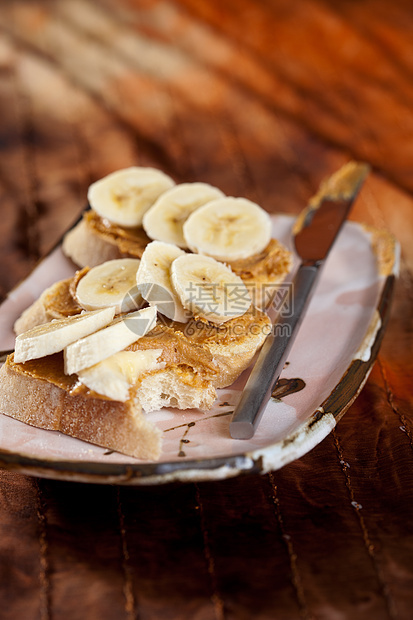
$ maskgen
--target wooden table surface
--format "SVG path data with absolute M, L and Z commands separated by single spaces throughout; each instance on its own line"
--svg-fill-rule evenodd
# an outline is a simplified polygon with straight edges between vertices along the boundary
M 396 287 L 391 316 L 378 359 L 361 394 L 331 434 L 308 455 L 266 476 L 250 475 L 224 481 L 135 488 L 79 484 L 31 478 L 12 471 L 0 471 L 0 619 L 5 620 L 158 620 L 383 619 L 406 620 L 413 618 L 413 449 L 412 363 L 413 238 L 413 15 L 410 2 L 308 0 L 37 0 L 9 0 L 0 4 L 0 235 L 0 291 L 2 298 L 37 263 L 84 208 L 89 183 L 113 170 L 134 164 L 158 166 L 179 182 L 199 180 L 215 184 L 228 194 L 248 196 L 272 212 L 298 213 L 324 177 L 352 158 L 369 161 L 374 168 L 352 213 L 354 219 L 392 231 L 402 246 L 401 271 Z

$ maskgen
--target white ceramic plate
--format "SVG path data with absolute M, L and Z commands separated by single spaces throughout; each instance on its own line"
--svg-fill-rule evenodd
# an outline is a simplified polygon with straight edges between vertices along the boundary
M 310 305 L 281 377 L 276 396 L 268 405 L 254 438 L 250 440 L 232 440 L 229 434 L 230 417 L 248 375 L 248 370 L 229 388 L 219 390 L 219 397 L 213 409 L 206 414 L 196 410 L 182 411 L 167 409 L 147 414 L 164 432 L 163 454 L 158 462 L 143 461 L 112 452 L 53 431 L 37 429 L 0 414 L 0 466 L 43 477 L 90 482 L 129 484 L 152 484 L 178 480 L 200 480 L 225 478 L 245 472 L 265 472 L 279 468 L 304 454 L 316 445 L 330 432 L 361 390 L 377 354 L 386 323 L 394 278 L 398 265 L 398 245 L 387 233 L 369 230 L 360 224 L 347 221 L 330 254 Z M 0 307 L 0 350 L 12 349 L 14 344 L 12 325 L 21 312 L 49 285 L 74 273 L 74 265 L 64 257 L 59 245 L 8 297 Z M 273 235 L 290 246 L 292 218 L 285 216 L 273 216 Z

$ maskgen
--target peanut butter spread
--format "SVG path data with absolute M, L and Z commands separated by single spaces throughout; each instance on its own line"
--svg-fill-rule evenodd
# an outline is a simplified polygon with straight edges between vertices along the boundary
M 84 220 L 89 227 L 97 234 L 102 237 L 108 242 L 117 246 L 121 254 L 126 257 L 141 258 L 146 245 L 152 241 L 146 234 L 142 227 L 124 228 L 101 217 L 91 209 L 84 214 Z
M 76 315 L 82 311 L 82 307 L 78 303 L 75 296 L 75 292 L 78 281 L 87 273 L 88 269 L 87 267 L 76 273 L 76 275 L 72 278 L 60 281 L 54 284 L 43 299 L 43 302 L 46 313 L 51 319 L 57 318 L 58 319 Z
M 268 245 L 262 252 L 249 257 L 228 263 L 233 271 L 246 282 L 254 281 L 254 283 L 265 282 L 277 283 L 284 279 L 291 268 L 292 260 L 291 252 L 275 239 L 271 239 Z
M 162 348 L 162 353 L 157 361 L 165 363 L 166 368 L 177 367 L 189 368 L 203 378 L 209 380 L 214 377 L 218 370 L 216 365 L 210 352 L 200 344 L 189 338 L 182 332 L 175 329 L 171 322 L 170 326 L 159 322 L 146 336 L 141 338 L 127 348 L 130 350 L 141 350 Z
M 251 306 L 250 310 L 241 316 L 232 319 L 221 325 L 217 325 L 198 319 L 193 319 L 186 324 L 174 323 L 172 325 L 175 333 L 183 334 L 191 344 L 192 347 L 194 344 L 206 346 L 212 343 L 224 346 L 228 346 L 235 342 L 240 343 L 251 336 L 256 336 L 262 333 L 268 333 L 268 329 L 270 325 L 270 321 L 267 314 Z
M 209 379 L 215 375 L 218 370 L 208 346 L 212 344 L 224 347 L 229 346 L 234 342 L 241 343 L 247 339 L 268 333 L 270 321 L 267 315 L 256 308 L 252 308 L 242 316 L 234 318 L 219 326 L 198 319 L 194 319 L 185 324 L 173 322 L 165 319 L 157 324 L 153 330 L 130 346 L 130 350 L 162 348 L 163 352 L 159 359 L 168 366 L 187 366 L 193 369 L 196 373 Z
M 69 392 L 73 392 L 79 382 L 76 375 L 65 375 L 64 368 L 63 352 L 62 352 L 36 359 L 30 360 L 23 363 L 16 363 L 14 360 L 14 354 L 8 356 L 6 363 L 13 371 L 28 375 L 37 379 L 45 380 Z M 86 392 L 89 389 L 85 388 Z
M 234 272 L 245 281 L 257 283 L 264 282 L 278 283 L 287 275 L 292 263 L 291 253 L 280 243 L 275 239 L 271 239 L 270 243 L 262 252 L 244 259 L 233 261 L 228 263 Z M 142 227 L 130 228 L 126 229 L 107 220 L 102 218 L 92 210 L 85 212 L 84 218 L 87 225 L 91 227 L 95 233 L 103 237 L 112 244 L 116 244 L 122 254 L 140 258 L 146 246 L 151 240 L 146 234 Z

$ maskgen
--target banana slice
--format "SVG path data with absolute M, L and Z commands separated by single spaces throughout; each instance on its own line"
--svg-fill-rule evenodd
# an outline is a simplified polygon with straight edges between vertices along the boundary
M 156 322 L 156 307 L 150 307 L 118 318 L 110 324 L 102 329 L 85 337 L 80 339 L 66 347 L 64 351 L 64 369 L 66 374 L 73 374 L 99 363 L 103 360 L 124 349 L 143 336 L 155 326 Z
M 102 217 L 106 218 L 110 221 L 125 227 L 132 227 L 141 225 L 143 216 L 146 210 L 150 208 L 161 194 L 173 186 L 174 182 L 170 177 L 158 170 L 148 167 L 130 167 L 112 173 L 97 181 L 90 186 L 88 192 L 88 200 L 91 207 Z
M 66 347 L 77 340 L 99 330 L 112 321 L 114 316 L 114 308 L 106 308 L 104 309 L 87 312 L 67 318 L 54 320 L 50 322 L 33 328 L 16 337 L 14 359 L 16 363 L 22 363 L 28 360 L 40 358 L 61 351 Z
M 208 255 L 223 261 L 232 261 L 247 258 L 262 251 L 268 244 L 271 238 L 271 221 L 268 213 L 256 204 L 244 198 L 237 198 L 227 197 L 210 202 L 193 212 L 183 225 L 184 238 L 188 246 L 192 251 Z
M 184 307 L 194 315 L 204 318 L 212 323 L 221 324 L 235 317 L 243 315 L 251 306 L 251 298 L 247 288 L 243 282 L 230 268 L 211 257 L 193 254 L 186 254 L 175 259 L 171 267 L 171 278 L 174 288 Z
M 183 224 L 190 214 L 197 209 L 207 203 L 213 200 L 224 197 L 223 191 L 206 183 L 197 182 L 195 183 L 182 183 L 170 189 L 160 196 L 155 203 L 144 215 L 142 224 L 148 236 L 152 239 L 174 244 L 185 249 L 187 246 L 183 233 Z
M 163 349 L 147 349 L 149 350 L 131 351 L 121 351 L 104 360 L 92 367 L 78 373 L 79 380 L 90 389 L 97 393 L 114 400 L 125 402 L 130 398 L 130 388 L 136 384 L 143 373 L 161 368 L 165 365 L 156 361 L 161 354 Z
M 115 308 L 115 314 L 130 312 L 139 308 L 143 305 L 144 301 L 136 285 L 136 274 L 140 263 L 139 259 L 117 259 L 105 262 L 91 269 L 80 280 L 77 286 L 75 295 L 80 306 L 88 311 L 111 306 Z
M 188 321 L 191 316 L 185 310 L 171 283 L 170 272 L 171 264 L 176 258 L 185 254 L 185 252 L 174 245 L 158 241 L 153 241 L 147 245 L 141 258 L 141 262 L 136 277 L 137 286 L 143 297 L 151 306 L 156 305 L 160 313 L 169 318 L 175 321 L 184 323 Z

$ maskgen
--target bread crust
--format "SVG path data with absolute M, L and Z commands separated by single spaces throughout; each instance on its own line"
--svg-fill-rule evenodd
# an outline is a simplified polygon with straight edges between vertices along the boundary
M 162 433 L 156 426 L 147 420 L 137 400 L 124 403 L 93 397 L 83 394 L 72 394 L 50 382 L 33 377 L 21 371 L 22 365 L 14 365 L 10 356 L 0 370 L 0 412 L 28 424 L 42 429 L 59 431 L 70 436 L 137 458 L 155 460 L 159 458 L 161 451 Z
M 62 248 L 65 255 L 73 261 L 77 266 L 84 267 L 94 267 L 106 261 L 122 258 L 124 256 L 120 251 L 116 243 L 112 242 L 108 239 L 95 233 L 88 224 L 84 217 L 75 227 L 66 234 L 63 240 Z
M 16 321 L 14 324 L 14 331 L 16 335 L 21 334 L 35 326 L 49 322 L 51 318 L 48 314 L 46 308 L 43 295 L 41 295 L 32 305 L 28 307 Z
M 102 218 L 92 210 L 84 212 L 80 222 L 64 236 L 62 247 L 63 251 L 79 267 L 93 267 L 109 260 L 124 258 L 140 258 L 150 240 L 141 226 L 129 229 L 116 225 Z

